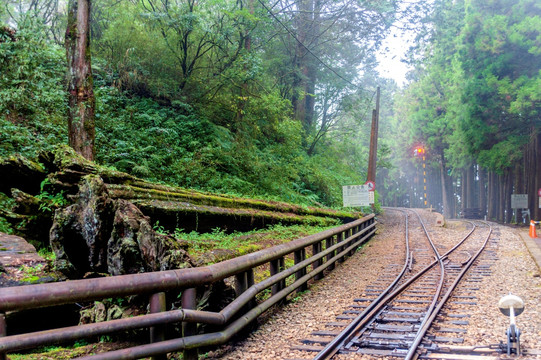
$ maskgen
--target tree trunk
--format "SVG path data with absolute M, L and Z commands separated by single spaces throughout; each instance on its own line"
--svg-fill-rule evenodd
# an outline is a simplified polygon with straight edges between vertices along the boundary
M 91 0 L 70 0 L 68 7 L 68 21 L 65 39 L 68 67 L 68 89 L 69 95 L 68 128 L 69 144 L 75 151 L 89 160 L 93 160 L 95 153 L 94 147 L 95 139 L 95 121 L 94 117 L 95 105 L 91 67 L 90 40 L 89 20 Z
M 532 190 L 528 195 L 533 198 L 533 212 L 531 208 L 532 215 L 532 219 L 537 220 L 541 219 L 541 210 L 539 207 L 539 202 L 538 189 L 541 189 L 541 166 L 539 163 L 541 160 L 541 133 L 538 132 L 535 136 L 535 144 L 534 148 L 535 150 L 533 159 L 533 167 L 531 168 L 532 174 L 535 178 L 531 182 L 535 184 Z
M 467 181 L 466 170 L 462 170 L 461 173 L 460 181 L 460 185 L 461 193 L 460 191 L 461 197 L 461 211 L 464 216 L 464 212 L 467 207 L 467 199 L 466 201 L 467 195 L 466 189 L 467 187 Z
M 524 194 L 523 172 L 523 168 L 522 163 L 518 162 L 515 164 L 514 175 L 514 181 L 513 188 L 511 192 L 511 194 Z M 516 223 L 521 223 L 522 219 L 522 213 L 521 209 L 517 209 L 516 211 L 516 215 L 515 219 Z
M 512 182 L 513 174 L 513 168 L 507 168 L 504 173 L 503 178 L 504 176 L 503 187 L 503 193 L 504 193 L 502 201 L 501 201 L 504 208 L 504 217 L 503 219 L 505 223 L 510 223 L 512 215 L 511 202 L 511 197 L 513 186 L 513 180 Z
M 299 14 L 297 18 L 297 32 L 296 36 L 299 41 L 296 45 L 295 62 L 295 71 L 293 83 L 294 93 L 292 99 L 292 103 L 294 110 L 295 118 L 303 124 L 305 131 L 309 132 L 313 124 L 315 101 L 314 95 L 317 78 L 317 61 L 308 51 L 305 46 L 309 46 L 313 48 L 316 43 L 318 34 L 319 15 L 320 1 L 308 0 L 298 0 L 297 3 Z
M 483 215 L 487 215 L 487 199 L 486 190 L 487 192 L 486 185 L 486 172 L 483 168 L 479 166 L 479 191 L 478 189 L 479 195 L 479 206 L 481 210 L 481 214 Z
M 449 198 L 450 193 L 449 189 L 453 188 L 449 184 L 450 180 L 447 172 L 446 161 L 443 152 L 443 148 L 439 156 L 441 156 L 440 169 L 441 181 L 442 197 L 443 215 L 448 218 L 452 217 L 452 213 L 451 206 Z
M 496 193 L 495 188 L 496 190 L 496 175 L 493 171 L 489 171 L 488 176 L 488 195 L 487 204 L 488 202 L 487 211 L 487 215 L 488 219 L 493 220 L 496 218 L 495 203 Z
M 504 175 L 498 175 L 497 177 L 498 181 L 497 188 L 498 199 L 497 204 L 497 219 L 500 223 L 504 221 Z
M 474 169 L 473 164 L 471 164 L 467 167 L 466 172 L 466 207 L 469 208 L 474 208 L 475 206 L 474 189 Z

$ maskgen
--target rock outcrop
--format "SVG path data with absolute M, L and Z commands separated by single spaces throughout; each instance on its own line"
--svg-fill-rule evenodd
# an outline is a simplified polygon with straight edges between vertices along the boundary
M 53 151 L 41 154 L 38 163 L 17 157 L 0 160 L 0 191 L 14 199 L 16 204 L 10 211 L 0 210 L 0 215 L 21 231 L 23 236 L 51 246 L 56 255 L 56 267 L 70 278 L 123 274 L 179 268 L 194 266 L 186 252 L 187 244 L 165 234 L 178 228 L 188 231 L 208 232 L 218 228 L 228 231 L 241 231 L 263 228 L 271 224 L 294 224 L 333 225 L 356 218 L 359 214 L 322 208 L 301 206 L 284 203 L 214 194 L 147 182 L 131 175 L 100 166 L 83 158 L 66 146 L 60 146 Z M 158 222 L 162 231 L 156 232 L 154 228 Z
M 111 199 L 102 178 L 97 175 L 88 175 L 82 177 L 74 204 L 62 209 L 56 210 L 50 234 L 51 246 L 56 255 L 55 264 L 58 270 L 70 277 L 75 278 L 97 274 L 119 275 L 186 267 L 191 266 L 191 262 L 180 242 L 171 237 L 158 234 L 153 230 L 149 217 L 145 216 L 134 204 L 122 199 Z

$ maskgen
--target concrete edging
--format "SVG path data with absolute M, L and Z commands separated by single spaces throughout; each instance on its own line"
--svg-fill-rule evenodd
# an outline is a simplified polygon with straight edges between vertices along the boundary
M 535 261 L 540 272 L 541 272 L 541 238 L 538 238 L 534 239 L 530 237 L 528 232 L 524 231 L 519 231 L 520 235 L 528 250 L 531 256 L 534 260 Z

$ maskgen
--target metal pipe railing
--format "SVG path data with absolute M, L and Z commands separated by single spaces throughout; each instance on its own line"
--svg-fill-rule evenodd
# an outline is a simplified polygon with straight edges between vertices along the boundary
M 0 289 L 0 317 L 6 312 L 48 306 L 140 294 L 149 294 L 155 303 L 153 313 L 130 318 L 11 336 L 0 336 L 0 357 L 7 352 L 112 333 L 130 329 L 151 328 L 152 344 L 143 345 L 145 351 L 125 349 L 100 355 L 108 359 L 127 358 L 127 353 L 140 355 L 142 351 L 148 356 L 155 356 L 174 351 L 191 349 L 202 346 L 219 344 L 228 339 L 270 307 L 284 300 L 292 292 L 304 288 L 309 279 L 322 277 L 324 269 L 333 269 L 335 262 L 341 261 L 375 233 L 375 220 L 373 214 L 351 223 L 297 240 L 202 268 L 195 268 L 71 281 L 60 283 L 42 284 Z M 163 292 L 172 290 L 196 293 L 194 289 L 232 276 L 246 278 L 235 300 L 218 313 L 194 310 L 186 307 L 180 310 L 163 311 Z M 163 341 L 163 325 L 172 323 L 181 322 L 185 325 L 192 323 L 226 325 L 235 318 L 239 318 L 229 324 L 223 332 L 211 334 L 194 335 L 193 331 L 187 331 L 184 338 Z M 253 284 L 253 268 L 267 264 L 271 265 L 270 276 L 258 283 Z M 273 289 L 271 297 L 254 307 L 254 301 L 257 294 L 269 288 Z M 301 253 L 294 265 L 287 269 L 283 268 L 285 256 Z M 286 288 L 285 279 L 294 275 L 295 281 Z M 312 247 L 314 253 L 306 259 L 306 247 Z M 168 350 L 169 343 L 174 345 L 175 350 Z M 240 311 L 247 311 L 242 317 L 238 316 Z M 154 346 L 161 351 L 154 354 Z M 324 241 L 327 249 L 322 250 Z M 311 264 L 312 271 L 306 271 Z
M 113 360 L 120 359 L 127 360 L 153 356 L 164 353 L 164 348 L 168 352 L 172 352 L 199 347 L 220 345 L 225 343 L 260 315 L 304 284 L 309 280 L 325 270 L 326 266 L 322 266 L 307 274 L 279 292 L 276 296 L 273 296 L 251 310 L 243 316 L 232 323 L 220 332 L 168 340 L 160 343 L 144 345 L 81 358 L 80 360 Z M 333 262 L 346 255 L 368 239 L 371 234 L 362 238 L 350 246 L 345 248 L 341 253 L 332 260 Z

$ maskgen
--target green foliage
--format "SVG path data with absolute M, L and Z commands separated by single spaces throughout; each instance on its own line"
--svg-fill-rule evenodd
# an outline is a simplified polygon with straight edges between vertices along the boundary
M 44 265 L 42 264 L 39 264 L 31 266 L 24 265 L 18 268 L 18 271 L 21 275 L 20 281 L 24 282 L 33 283 L 37 283 L 40 278 L 43 274 Z
M 46 260 L 50 262 L 54 261 L 56 259 L 56 255 L 51 249 L 47 247 L 46 249 L 45 247 L 38 250 L 38 255 L 42 257 Z
M 255 230 L 247 232 L 239 232 L 227 233 L 222 229 L 216 228 L 210 233 L 200 233 L 193 231 L 189 233 L 185 233 L 182 229 L 176 229 L 173 235 L 175 238 L 185 240 L 190 244 L 191 254 L 217 249 L 224 249 L 235 250 L 240 255 L 259 250 L 261 249 L 261 244 L 268 243 L 274 245 L 281 242 L 317 233 L 328 229 L 328 227 L 300 225 L 286 226 L 278 224 L 267 227 L 267 229 Z
M 410 137 L 404 141 L 410 146 L 416 142 L 422 142 L 430 147 L 431 156 L 436 155 L 438 162 L 456 169 L 466 168 L 473 160 L 484 168 L 499 172 L 514 165 L 521 156 L 532 127 L 540 126 L 537 117 L 541 108 L 540 31 L 541 8 L 532 0 L 521 0 L 514 3 L 500 0 L 481 0 L 449 2 L 441 0 L 434 3 L 434 13 L 425 19 L 435 26 L 429 42 L 422 42 L 426 56 L 417 66 L 416 79 L 405 92 L 406 121 L 411 129 Z
M 27 156 L 35 156 L 38 148 L 49 148 L 54 144 L 63 142 L 66 134 L 64 122 L 65 107 L 66 103 L 63 81 L 66 68 L 63 51 L 57 46 L 47 41 L 43 25 L 37 17 L 27 16 L 24 21 L 20 23 L 14 37 L 0 35 L 0 126 L 2 130 L 0 134 L 0 157 L 17 152 Z
M 0 215 L 2 211 L 10 212 L 12 209 L 15 204 L 14 200 L 10 198 L 3 193 L 0 192 Z M 12 234 L 14 233 L 14 229 L 12 228 L 10 223 L 4 217 L 0 216 L 0 232 L 8 234 Z
M 341 185 L 363 183 L 367 144 L 348 133 L 360 131 L 362 125 L 352 100 L 343 106 L 353 90 L 334 76 L 315 68 L 318 81 L 325 84 L 311 95 L 317 103 L 314 121 L 318 122 L 325 116 L 332 116 L 335 126 L 343 121 L 350 121 L 338 135 L 327 129 L 314 148 L 307 151 L 307 144 L 316 137 L 294 118 L 291 98 L 298 90 L 293 83 L 298 76 L 291 55 L 295 53 L 295 43 L 284 42 L 264 7 L 247 8 L 239 1 L 209 1 L 190 7 L 190 2 L 178 0 L 172 1 L 118 2 L 106 0 L 94 4 L 95 17 L 92 26 L 92 58 L 96 101 L 96 158 L 99 163 L 149 180 L 216 192 L 289 201 L 299 204 L 341 206 Z M 18 27 L 15 40 L 0 32 L 0 156 L 19 153 L 34 159 L 39 150 L 48 150 L 52 145 L 66 142 L 66 95 L 64 89 L 65 60 L 63 50 L 47 40 L 48 35 L 59 31 L 47 21 L 29 13 L 16 20 Z M 373 40 L 360 40 L 373 36 L 380 37 L 382 33 L 359 26 L 360 22 L 344 19 L 338 22 L 326 17 L 320 21 L 333 27 L 321 37 L 341 38 L 330 47 L 316 45 L 314 50 L 333 58 L 337 54 L 340 63 L 348 65 L 344 72 L 354 77 L 360 62 L 369 61 Z M 391 19 L 394 9 L 376 5 L 351 3 L 367 21 L 377 12 Z M 42 211 L 50 211 L 65 204 L 64 195 L 41 191 Z M 384 30 L 389 26 L 383 18 L 374 15 L 374 29 Z M 324 6 L 331 11 L 337 5 L 327 1 Z M 349 25 L 355 26 L 355 35 L 345 30 Z M 284 13 L 285 23 L 295 19 Z
M 159 221 L 155 221 L 157 222 L 153 225 L 153 230 L 157 233 L 163 235 L 168 235 L 168 233 L 162 225 L 159 225 Z
M 67 200 L 64 194 L 63 190 L 55 194 L 50 193 L 44 189 L 47 185 L 50 185 L 50 180 L 47 178 L 41 182 L 40 187 L 40 193 L 35 197 L 40 200 L 39 210 L 46 212 L 53 212 L 53 210 L 64 206 L 67 204 Z

